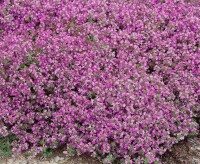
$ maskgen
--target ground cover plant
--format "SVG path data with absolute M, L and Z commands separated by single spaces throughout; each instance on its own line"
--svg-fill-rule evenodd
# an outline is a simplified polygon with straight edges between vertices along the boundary
M 148 163 L 159 162 L 159 157 L 184 137 L 198 132 L 198 123 L 200 104 L 200 50 L 200 2 L 187 2 L 179 0 L 52 0 L 0 0 L 0 133 L 2 137 L 14 136 L 15 140 L 11 142 L 13 152 L 20 153 L 27 151 L 37 153 L 56 148 L 62 145 L 66 145 L 69 155 L 82 154 L 86 153 L 92 156 L 101 158 L 104 163 L 113 163 L 117 161 L 128 164 L 135 163 Z

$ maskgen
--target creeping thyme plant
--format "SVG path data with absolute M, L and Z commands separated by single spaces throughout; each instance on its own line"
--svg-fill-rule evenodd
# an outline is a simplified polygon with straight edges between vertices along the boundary
M 15 140 L 11 143 L 13 152 L 20 153 L 27 151 L 37 154 L 47 149 L 55 149 L 64 144 L 70 155 L 77 155 L 88 154 L 94 157 L 101 158 L 104 163 L 114 163 L 118 161 L 125 164 L 140 163 L 150 163 L 159 162 L 160 156 L 181 140 L 192 133 L 198 133 L 198 123 L 194 120 L 199 117 L 200 99 L 200 1 L 188 2 L 181 0 L 0 0 L 0 136 L 15 136 Z

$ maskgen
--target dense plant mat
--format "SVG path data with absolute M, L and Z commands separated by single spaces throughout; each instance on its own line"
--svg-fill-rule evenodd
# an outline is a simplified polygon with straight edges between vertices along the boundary
M 181 0 L 68 0 L 0 0 L 0 118 L 1 122 L 0 131 L 1 136 L 14 136 L 15 140 L 11 142 L 13 152 L 20 153 L 26 151 L 37 154 L 65 145 L 69 156 L 75 155 L 88 154 L 94 157 L 99 157 L 106 163 L 113 163 L 117 161 L 128 164 L 135 163 L 148 163 L 159 162 L 159 157 L 175 144 L 189 135 L 198 133 L 198 123 L 200 104 L 200 2 L 186 2 Z

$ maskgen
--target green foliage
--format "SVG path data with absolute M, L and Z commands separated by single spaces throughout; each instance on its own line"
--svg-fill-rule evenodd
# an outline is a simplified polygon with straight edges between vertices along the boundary
M 72 155 L 76 154 L 76 149 L 72 148 L 68 150 L 68 155 L 70 156 L 74 156 Z
M 91 100 L 91 99 L 95 99 L 96 97 L 96 93 L 94 92 L 89 92 L 87 96 L 87 98 Z
M 104 163 L 110 162 L 108 163 L 112 163 L 116 160 L 115 159 L 112 154 L 108 154 L 104 160 L 102 160 L 106 162 Z
M 30 65 L 34 63 L 35 63 L 38 67 L 39 63 L 38 61 L 34 59 L 37 55 L 32 51 L 31 51 L 26 61 L 20 65 L 19 71 L 20 70 L 26 69 L 25 68 L 30 66 Z M 37 51 L 42 52 L 41 48 L 40 50 Z
M 9 135 L 9 136 L 1 138 L 0 141 L 0 157 L 3 158 L 7 159 L 8 158 L 12 155 L 12 149 L 11 145 L 12 141 L 16 140 L 15 139 L 14 135 Z
M 43 158 L 47 158 L 51 156 L 52 156 L 53 152 L 54 151 L 50 148 L 45 147 L 42 151 L 41 154 Z
M 197 135 L 195 132 L 190 132 L 192 133 L 189 133 L 187 137 L 193 137 Z
M 145 158 L 144 160 L 144 164 L 148 164 L 148 158 Z
M 68 153 L 68 155 L 71 156 L 76 155 L 78 151 L 78 149 L 75 149 L 71 143 L 69 146 Z

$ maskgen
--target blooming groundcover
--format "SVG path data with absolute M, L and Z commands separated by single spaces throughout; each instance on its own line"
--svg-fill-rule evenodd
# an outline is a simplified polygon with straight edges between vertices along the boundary
M 87 153 L 92 156 L 101 158 L 104 163 L 113 163 L 117 161 L 121 163 L 148 163 L 159 162 L 159 157 L 172 147 L 176 143 L 192 133 L 198 133 L 198 125 L 194 118 L 199 118 L 200 100 L 200 9 L 199 1 L 187 2 L 180 0 L 121 0 L 53 0 L 49 1 L 43 0 L 1 0 L 0 5 L 0 131 L 1 136 L 15 136 L 12 146 L 13 152 L 21 153 L 27 151 L 37 154 L 47 148 L 56 148 L 64 144 L 70 155 L 79 155 Z

